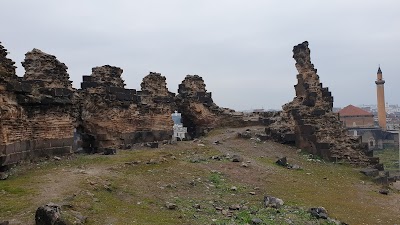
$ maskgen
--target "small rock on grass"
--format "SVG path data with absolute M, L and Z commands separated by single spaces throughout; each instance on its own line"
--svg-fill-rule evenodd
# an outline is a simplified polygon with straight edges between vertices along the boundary
M 243 158 L 239 155 L 233 155 L 232 158 L 232 162 L 242 162 L 243 160 Z
M 6 180 L 8 177 L 9 176 L 8 173 L 4 172 L 0 172 L 0 180 Z
M 242 163 L 241 166 L 246 168 L 250 166 L 246 163 Z
M 234 204 L 234 205 L 229 206 L 229 210 L 240 210 L 241 208 L 242 207 L 238 204 Z
M 310 208 L 309 211 L 312 216 L 318 219 L 328 219 L 328 215 L 327 210 L 323 207 L 317 207 L 315 208 Z
M 287 160 L 287 158 L 285 157 L 278 159 L 275 163 L 280 166 L 286 167 L 288 165 Z
M 174 210 L 177 209 L 177 205 L 173 203 L 167 202 L 166 201 L 165 207 L 170 210 Z
M 279 208 L 284 205 L 284 201 L 281 199 L 271 196 L 268 196 L 268 195 L 264 197 L 264 203 L 266 207 Z
M 258 218 L 254 218 L 251 220 L 251 224 L 254 225 L 258 225 L 263 223 L 264 222 L 260 219 Z
M 387 195 L 389 194 L 389 190 L 384 188 L 382 189 L 380 189 L 379 192 L 380 194 Z

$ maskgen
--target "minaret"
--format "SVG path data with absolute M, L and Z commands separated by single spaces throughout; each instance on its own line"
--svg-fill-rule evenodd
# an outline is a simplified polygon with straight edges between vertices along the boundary
M 378 118 L 378 122 L 380 127 L 384 130 L 386 130 L 386 114 L 385 105 L 384 88 L 384 84 L 385 82 L 382 77 L 382 72 L 380 68 L 379 66 L 377 74 L 377 79 L 375 82 L 377 86 L 377 98 Z

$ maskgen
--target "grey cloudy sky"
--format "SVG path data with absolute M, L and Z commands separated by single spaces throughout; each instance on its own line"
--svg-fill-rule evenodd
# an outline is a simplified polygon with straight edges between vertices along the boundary
M 400 30 L 400 1 L 396 0 L 275 0 L 147 0 L 143 1 L 129 0 L 64 0 L 3 0 L 0 4 L 0 40 L 10 53 L 9 57 L 16 61 L 18 75 L 22 76 L 24 71 L 20 63 L 24 58 L 25 53 L 35 48 L 54 55 L 69 67 L 68 71 L 75 87 L 79 87 L 82 75 L 90 75 L 92 67 L 110 64 L 124 69 L 123 77 L 128 88 L 140 89 L 141 79 L 151 71 L 158 72 L 167 77 L 168 88 L 174 93 L 186 74 L 198 74 L 204 78 L 208 91 L 213 92 L 214 101 L 221 106 L 238 110 L 259 108 L 280 109 L 281 105 L 293 99 L 297 73 L 292 56 L 293 46 L 306 40 L 310 43 L 312 60 L 324 85 L 329 87 L 335 99 L 335 106 L 345 106 L 349 104 L 374 104 L 376 100 L 375 83 L 377 67 L 380 63 L 385 81 L 386 101 L 392 104 L 400 104 L 399 74 Z

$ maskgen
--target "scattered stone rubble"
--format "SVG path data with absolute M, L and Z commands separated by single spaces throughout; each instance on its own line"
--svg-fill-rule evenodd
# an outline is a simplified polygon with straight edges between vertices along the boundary
M 354 164 L 363 165 L 379 163 L 379 159 L 372 157 L 372 152 L 368 152 L 366 146 L 362 144 L 360 139 L 355 139 L 347 135 L 346 131 L 342 126 L 339 119 L 338 114 L 332 112 L 333 102 L 333 98 L 329 90 L 321 84 L 316 70 L 310 59 L 310 50 L 308 47 L 308 42 L 304 42 L 294 47 L 293 54 L 298 72 L 297 78 L 298 82 L 295 86 L 296 96 L 293 101 L 284 105 L 282 112 L 264 115 L 266 118 L 264 122 L 268 125 L 265 132 L 273 139 L 282 143 L 290 143 L 294 144 L 299 148 L 306 150 L 313 154 L 321 157 L 326 160 L 335 161 L 340 161 L 344 160 Z

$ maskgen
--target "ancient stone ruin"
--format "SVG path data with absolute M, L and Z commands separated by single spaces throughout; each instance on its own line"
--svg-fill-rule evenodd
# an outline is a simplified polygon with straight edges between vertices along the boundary
M 372 157 L 372 152 L 367 152 L 366 146 L 362 144 L 360 139 L 356 139 L 348 136 L 339 119 L 338 113 L 332 113 L 333 102 L 333 98 L 329 90 L 321 84 L 316 70 L 311 62 L 310 55 L 310 50 L 308 47 L 308 42 L 303 42 L 293 48 L 293 58 L 295 59 L 298 72 L 297 78 L 298 82 L 295 86 L 296 96 L 293 101 L 284 105 L 282 111 L 274 115 L 268 115 L 266 133 L 271 136 L 274 140 L 284 143 L 293 143 L 299 148 L 306 150 L 327 160 L 333 161 L 344 160 L 354 164 L 363 164 L 378 163 L 378 159 Z
M 1 45 L 0 50 L 0 111 L 0 166 L 13 164 L 23 159 L 47 156 L 53 154 L 63 154 L 72 152 L 74 128 L 73 123 L 74 119 L 73 112 L 73 89 L 67 73 L 67 67 L 53 56 L 47 54 L 35 49 L 27 53 L 24 62 L 22 63 L 26 70 L 24 77 L 20 77 L 16 76 L 15 71 L 14 62 L 6 58 L 7 54 L 6 50 Z
M 107 65 L 93 68 L 91 75 L 84 76 L 79 90 L 74 89 L 67 73 L 67 66 L 54 56 L 35 49 L 27 53 L 23 65 L 26 71 L 23 77 L 16 76 L 14 62 L 7 58 L 7 51 L 0 43 L 0 168 L 27 159 L 72 153 L 80 150 L 88 152 L 101 152 L 119 148 L 129 148 L 136 143 L 171 140 L 173 123 L 171 115 L 174 111 L 182 112 L 182 121 L 192 139 L 205 134 L 213 128 L 224 126 L 243 126 L 259 124 L 267 125 L 266 132 L 267 136 L 276 141 L 283 143 L 291 143 L 314 154 L 329 160 L 345 160 L 355 164 L 377 163 L 378 159 L 370 157 L 371 153 L 366 151 L 360 140 L 350 138 L 338 119 L 338 115 L 332 112 L 333 98 L 327 88 L 323 87 L 311 61 L 308 43 L 305 42 L 294 47 L 293 51 L 296 62 L 298 84 L 294 86 L 297 94 L 293 101 L 283 106 L 283 111 L 275 113 L 267 113 L 258 121 L 243 121 L 243 115 L 226 108 L 222 108 L 214 103 L 211 93 L 207 91 L 203 78 L 197 75 L 187 75 L 179 86 L 177 96 L 167 89 L 166 78 L 158 73 L 152 72 L 143 78 L 141 90 L 127 89 L 121 76 L 124 71 L 120 68 Z
M 14 62 L 7 58 L 7 50 L 0 46 L 0 166 L 14 164 L 21 160 L 73 153 L 77 151 L 100 152 L 118 148 L 130 148 L 134 143 L 152 142 L 171 140 L 173 123 L 171 115 L 175 110 L 182 112 L 185 116 L 184 123 L 190 126 L 193 137 L 203 134 L 207 130 L 211 129 L 221 124 L 221 117 L 229 117 L 230 110 L 221 108 L 214 104 L 210 93 L 206 92 L 203 79 L 198 76 L 189 76 L 185 79 L 180 87 L 178 96 L 168 90 L 166 84 L 166 78 L 158 73 L 152 72 L 143 78 L 140 92 L 133 89 L 126 89 L 122 76 L 123 70 L 117 67 L 107 65 L 93 68 L 91 75 L 84 76 L 79 90 L 73 88 L 67 72 L 67 66 L 59 61 L 56 57 L 35 49 L 27 53 L 25 59 L 22 64 L 26 71 L 23 77 L 18 77 L 15 72 Z
M 164 140 L 169 140 L 172 134 L 172 121 L 171 117 L 172 109 L 169 103 L 173 102 L 173 96 L 166 88 L 165 78 L 159 74 L 151 73 L 143 79 L 142 87 L 142 91 L 137 91 L 133 89 L 124 89 L 125 84 L 121 77 L 122 69 L 106 65 L 106 66 L 92 68 L 92 76 L 83 76 L 83 80 L 79 94 L 80 115 L 77 127 L 78 135 L 81 135 L 82 141 L 82 148 L 94 152 L 101 151 L 107 148 L 129 148 L 132 144 L 140 142 L 148 142 Z

